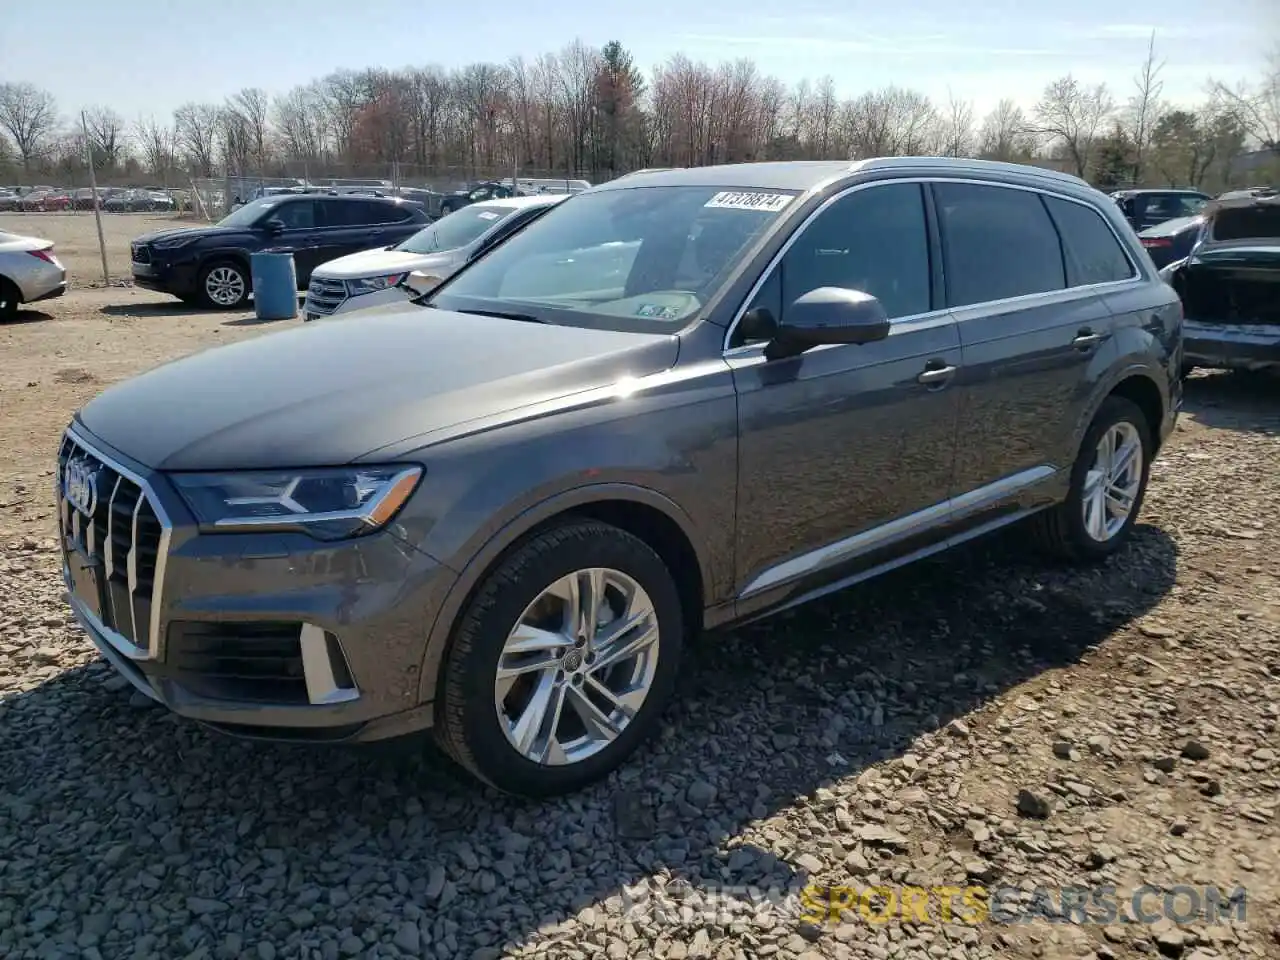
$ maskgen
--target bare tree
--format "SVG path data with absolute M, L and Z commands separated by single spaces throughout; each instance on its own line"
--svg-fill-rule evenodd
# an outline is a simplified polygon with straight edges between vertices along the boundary
M 947 108 L 940 118 L 943 124 L 941 150 L 943 155 L 953 157 L 970 156 L 973 150 L 974 130 L 974 112 L 972 101 L 959 101 L 949 89 Z
M 30 83 L 0 83 L 0 126 L 6 130 L 12 140 L 25 171 L 30 171 L 35 162 L 45 154 L 58 125 L 56 102 L 52 94 Z
M 1126 132 L 1132 143 L 1133 157 L 1133 169 L 1132 174 L 1134 182 L 1141 182 L 1147 150 L 1150 144 L 1152 130 L 1158 121 L 1162 110 L 1161 96 L 1164 82 L 1158 78 L 1165 62 L 1156 60 L 1155 47 L 1155 32 L 1153 31 L 1149 42 L 1147 56 L 1139 73 L 1134 80 L 1136 91 L 1127 106 L 1128 123 Z
M 324 92 L 319 83 L 313 83 L 293 89 L 288 94 L 276 98 L 272 108 L 275 129 L 278 134 L 286 160 L 299 161 L 304 165 L 318 163 L 326 156 L 329 144 L 328 110 Z
M 163 181 L 167 181 L 168 177 L 174 166 L 175 138 L 174 130 L 172 126 L 159 122 L 153 117 L 141 118 L 134 124 L 134 138 L 144 163 L 152 173 Z
M 1020 107 L 1010 97 L 1001 100 L 982 122 L 978 136 L 980 157 L 1008 162 L 1021 159 L 1030 152 L 1031 146 L 1030 126 Z
M 1220 82 L 1213 82 L 1211 86 L 1215 110 L 1219 112 L 1230 111 L 1236 115 L 1247 134 L 1267 150 L 1280 151 L 1280 44 L 1276 44 L 1268 56 L 1264 75 L 1258 83 L 1253 85 L 1243 84 L 1233 90 Z
M 248 140 L 248 151 L 256 161 L 259 172 L 266 167 L 270 135 L 269 114 L 270 103 L 267 92 L 259 88 L 244 88 L 228 100 L 225 109 L 237 118 L 235 125 Z
M 127 145 L 127 136 L 125 119 L 109 107 L 95 106 L 86 109 L 84 116 L 91 151 L 94 158 L 95 166 L 110 170 L 117 166 Z
M 1090 88 L 1084 87 L 1069 73 L 1048 85 L 1035 109 L 1036 131 L 1051 148 L 1059 148 L 1071 164 L 1076 175 L 1083 178 L 1088 172 L 1095 142 L 1101 129 L 1114 110 L 1114 102 L 1105 84 Z
M 175 141 L 179 149 L 184 153 L 196 176 L 209 177 L 213 175 L 215 163 L 215 144 L 219 133 L 222 111 L 214 104 L 189 102 L 177 108 L 174 112 Z

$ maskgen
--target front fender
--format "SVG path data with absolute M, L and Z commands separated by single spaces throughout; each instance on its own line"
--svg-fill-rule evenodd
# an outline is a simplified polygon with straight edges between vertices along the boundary
M 419 702 L 429 702 L 435 699 L 438 672 L 447 649 L 453 626 L 461 615 L 471 594 L 504 551 L 521 538 L 549 520 L 583 506 L 604 501 L 623 501 L 655 509 L 677 524 L 695 552 L 704 585 L 713 583 L 714 571 L 705 543 L 699 535 L 690 517 L 674 502 L 656 491 L 629 483 L 593 483 L 566 490 L 546 498 L 509 517 L 461 563 L 455 561 L 454 568 L 458 575 L 429 625 L 420 677 Z

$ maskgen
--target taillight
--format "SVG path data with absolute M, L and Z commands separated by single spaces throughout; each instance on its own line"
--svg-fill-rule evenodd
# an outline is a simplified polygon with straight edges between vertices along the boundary
M 29 254 L 50 264 L 54 264 L 51 248 L 47 250 L 28 251 Z
M 1142 238 L 1141 241 L 1144 247 L 1150 248 L 1157 247 L 1167 247 L 1172 246 L 1172 240 L 1165 238 Z

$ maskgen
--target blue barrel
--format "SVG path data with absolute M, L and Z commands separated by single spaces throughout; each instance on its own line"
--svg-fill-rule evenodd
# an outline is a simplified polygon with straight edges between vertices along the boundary
M 260 320 L 282 320 L 296 317 L 298 310 L 298 294 L 296 282 L 296 270 L 292 252 L 266 252 L 252 253 L 251 261 L 252 285 L 256 316 Z

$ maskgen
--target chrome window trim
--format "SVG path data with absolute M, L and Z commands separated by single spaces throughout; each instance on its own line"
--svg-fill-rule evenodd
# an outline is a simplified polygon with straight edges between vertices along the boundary
M 86 610 L 81 611 L 95 621 L 94 626 L 100 628 L 104 637 L 121 653 L 133 660 L 158 660 L 161 656 L 160 629 L 162 589 L 173 524 L 151 484 L 140 475 L 105 453 L 79 431 L 74 423 L 68 426 L 66 433 L 74 443 L 125 478 L 136 484 L 154 512 L 161 528 L 151 594 L 151 611 L 147 634 L 147 646 L 143 648 L 136 647 L 119 634 L 106 628 Z M 134 562 L 138 505 L 135 505 L 130 554 L 126 562 L 130 595 L 129 616 L 134 617 L 133 593 L 136 588 L 136 568 Z M 135 638 L 138 633 L 135 622 Z
M 954 183 L 996 187 L 1046 195 L 1082 206 L 1099 216 L 1117 241 L 1132 271 L 1131 276 L 1122 280 L 1083 285 L 966 305 L 954 308 L 945 307 L 919 314 L 891 319 L 892 324 L 905 323 L 942 314 L 953 314 L 978 308 L 985 314 L 1009 312 L 1038 305 L 1072 301 L 1112 289 L 1120 289 L 1139 285 L 1147 280 L 1131 251 L 1108 217 L 1101 213 L 1096 205 L 1047 186 L 1030 186 L 970 177 L 949 177 L 933 173 L 932 175 L 891 178 L 854 184 L 834 194 L 808 215 L 771 259 L 747 293 L 726 330 L 722 343 L 722 353 L 727 359 L 758 346 L 752 343 L 730 348 L 732 336 L 743 315 L 762 287 L 794 244 L 819 216 L 835 203 L 856 192 L 881 186 L 909 183 L 923 184 Z

